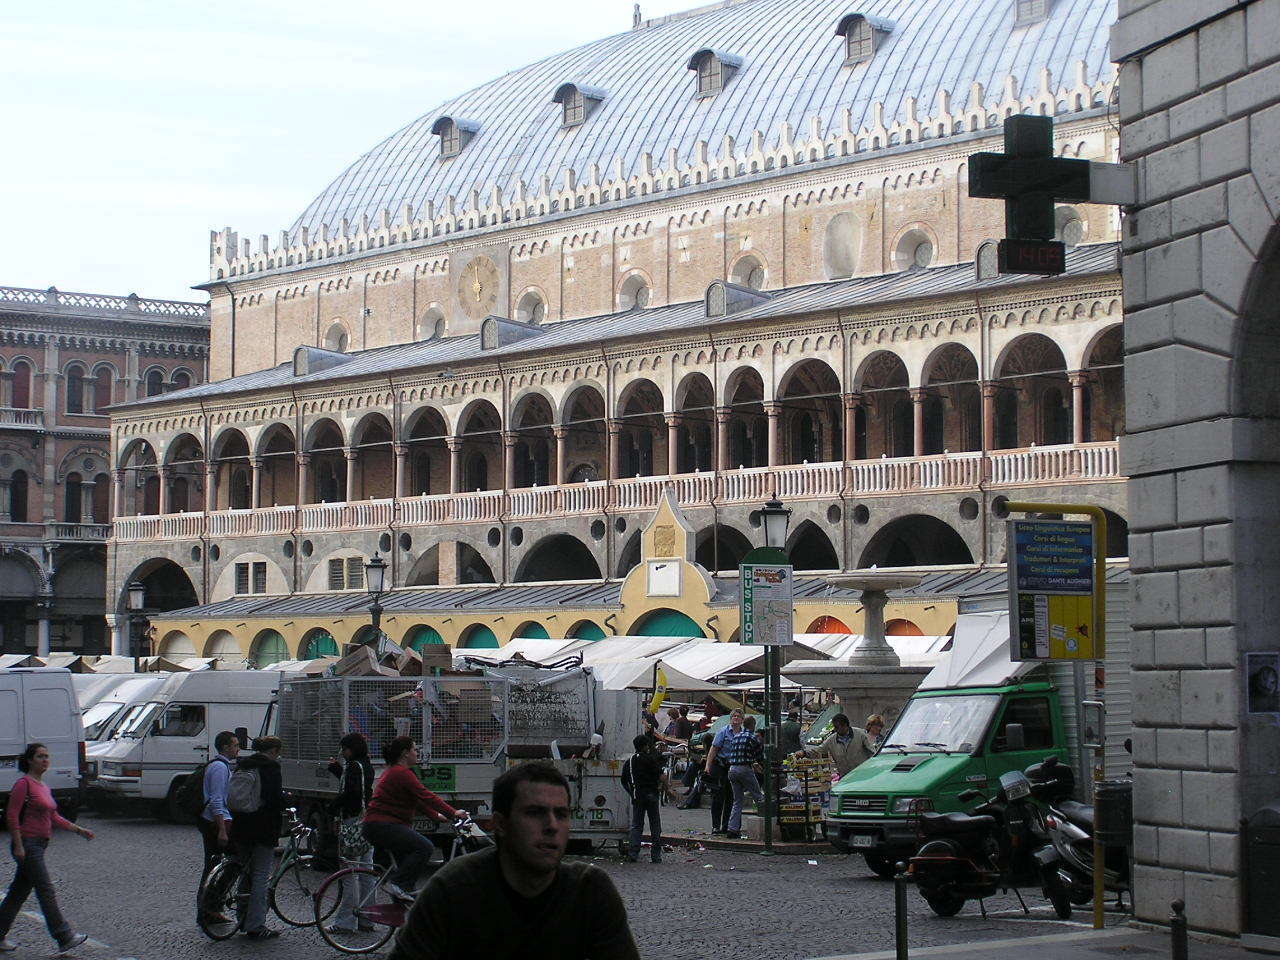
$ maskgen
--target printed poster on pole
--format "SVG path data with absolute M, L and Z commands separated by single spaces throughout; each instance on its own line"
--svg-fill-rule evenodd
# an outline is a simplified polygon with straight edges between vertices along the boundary
M 1095 586 L 1095 532 L 1091 522 L 1035 519 L 1008 520 L 1009 593 L 1010 613 L 1010 656 L 1013 661 L 1091 661 L 1105 658 L 1105 645 L 1099 638 L 1096 619 Z

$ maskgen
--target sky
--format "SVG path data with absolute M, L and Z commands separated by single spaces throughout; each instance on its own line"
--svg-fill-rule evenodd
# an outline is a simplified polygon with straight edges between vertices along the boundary
M 7 124 L 0 156 L 0 285 L 204 301 L 204 294 L 189 287 L 207 279 L 209 230 L 229 226 L 255 241 L 263 232 L 275 239 L 346 166 L 381 140 L 442 101 L 517 67 L 588 41 L 630 29 L 633 0 L 480 0 L 476 2 L 292 0 L 216 6 L 179 0 L 59 0 L 9 5 L 0 24 L 0 112 Z M 698 0 L 641 0 L 646 19 L 700 5 Z

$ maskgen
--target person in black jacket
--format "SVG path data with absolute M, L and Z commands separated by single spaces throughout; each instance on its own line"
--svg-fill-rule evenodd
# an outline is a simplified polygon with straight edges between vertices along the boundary
M 278 759 L 283 745 L 278 737 L 268 736 L 255 739 L 252 745 L 255 752 L 249 756 L 240 758 L 228 790 L 228 799 L 232 814 L 231 840 L 244 867 L 239 886 L 239 893 L 248 892 L 248 901 L 241 918 L 243 932 L 252 940 L 265 940 L 279 937 L 279 932 L 266 926 L 268 883 L 273 862 L 276 843 L 281 834 L 284 803 L 280 765 Z M 241 801 L 237 778 L 250 778 L 255 773 L 259 786 L 258 797 L 250 799 L 248 808 L 236 809 L 235 804 Z
M 328 770 L 339 779 L 339 793 L 330 806 L 330 813 L 337 819 L 339 826 L 339 854 L 344 866 L 373 865 L 373 847 L 361 834 L 362 817 L 372 795 L 375 778 L 365 737 L 352 731 L 340 739 L 341 763 L 336 759 L 330 760 Z M 354 932 L 357 928 L 356 906 L 371 899 L 375 878 L 371 876 L 359 876 L 358 884 L 344 884 L 342 906 L 328 928 L 333 932 Z M 369 924 L 359 924 L 367 929 Z
M 660 798 L 662 787 L 662 762 L 651 739 L 644 735 L 639 735 L 632 740 L 636 753 L 624 764 L 623 777 L 623 786 L 632 798 L 632 816 L 629 841 L 629 853 L 626 859 L 630 862 L 638 862 L 645 816 L 647 812 L 650 828 L 651 850 L 652 863 L 661 863 L 661 848 Z

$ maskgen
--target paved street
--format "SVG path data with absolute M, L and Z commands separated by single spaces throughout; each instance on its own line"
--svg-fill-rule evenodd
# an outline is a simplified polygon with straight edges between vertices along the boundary
M 599 860 L 621 889 L 644 958 L 700 958 L 727 955 L 726 944 L 751 944 L 749 949 L 730 952 L 760 960 L 820 957 L 893 948 L 892 885 L 872 878 L 858 857 L 827 855 L 766 859 L 756 854 L 674 850 L 661 866 L 620 864 L 613 857 Z M 146 820 L 89 816 L 82 820 L 99 834 L 92 843 L 59 834 L 49 855 L 63 907 L 72 923 L 92 936 L 97 946 L 81 956 L 159 960 L 186 958 L 233 958 L 267 952 L 281 960 L 301 960 L 330 952 L 311 930 L 287 930 L 281 939 L 263 947 L 239 938 L 221 945 L 207 942 L 194 927 L 192 903 L 200 846 L 195 830 Z M 990 901 L 991 917 L 984 921 L 973 907 L 951 920 L 936 919 L 914 892 L 910 892 L 911 944 L 922 946 L 1059 934 L 1082 926 L 1053 920 L 1047 907 L 1032 902 L 1034 919 L 1014 918 L 1016 903 L 1011 897 Z M 21 958 L 49 956 L 51 946 L 33 900 L 11 934 Z M 7 886 L 12 864 L 6 855 L 0 877 Z M 725 927 L 725 916 L 735 917 L 732 927 Z

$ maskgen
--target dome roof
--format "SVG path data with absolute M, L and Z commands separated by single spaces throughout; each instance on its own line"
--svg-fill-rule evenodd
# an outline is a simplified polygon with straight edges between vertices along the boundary
M 611 175 L 619 162 L 624 178 L 637 172 L 645 153 L 661 164 L 674 147 L 679 163 L 692 161 L 699 140 L 716 150 L 726 135 L 743 144 L 758 130 L 771 142 L 784 121 L 799 129 L 816 117 L 827 130 L 842 123 L 847 109 L 853 131 L 873 124 L 875 104 L 883 102 L 886 125 L 903 118 L 907 98 L 915 97 L 922 115 L 930 111 L 940 90 L 953 94 L 953 108 L 967 106 L 972 83 L 982 84 L 989 99 L 1001 97 L 1006 76 L 1016 77 L 1024 94 L 1039 86 L 1040 71 L 1048 69 L 1056 86 L 1067 84 L 1081 61 L 1091 82 L 1113 75 L 1108 52 L 1109 29 L 1116 17 L 1115 0 L 1053 0 L 1046 20 L 1015 27 L 1013 0 L 747 0 L 739 3 L 665 19 L 552 56 L 502 76 L 440 105 L 395 133 L 353 163 L 311 203 L 291 228 L 294 241 L 303 226 L 315 234 L 323 224 L 336 225 L 410 204 L 418 209 L 495 185 L 508 193 L 518 180 L 534 186 L 544 174 L 558 181 L 562 170 L 573 168 L 582 177 L 594 163 Z M 704 48 L 741 62 L 719 94 L 698 98 L 688 60 Z M 872 59 L 847 66 L 843 42 L 834 31 L 853 12 L 872 20 L 881 39 Z M 566 82 L 604 96 L 583 124 L 565 128 L 553 94 Z M 471 135 L 457 156 L 444 160 L 433 128 L 442 117 L 455 118 Z

